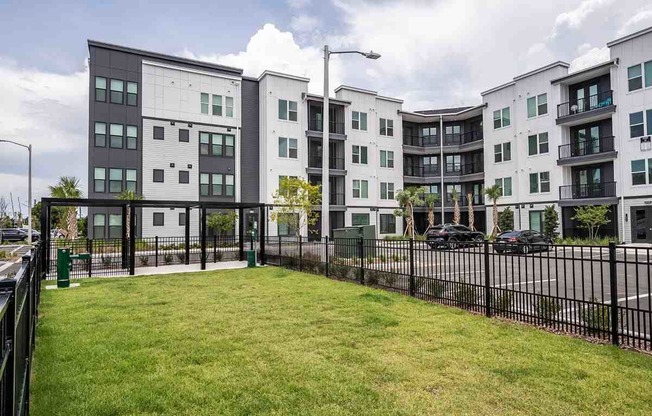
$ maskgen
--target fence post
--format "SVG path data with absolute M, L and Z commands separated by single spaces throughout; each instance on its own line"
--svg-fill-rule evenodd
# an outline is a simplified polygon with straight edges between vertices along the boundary
M 298 236 L 299 246 L 299 271 L 302 271 L 302 259 L 303 255 L 302 250 L 302 236 L 300 235 Z
M 217 247 L 217 238 L 216 234 L 214 234 L 213 239 L 213 255 L 214 263 L 218 262 L 217 261 L 216 259 Z
M 329 277 L 329 237 L 327 236 L 325 236 L 325 271 L 326 277 Z
M 158 261 L 159 255 L 158 251 L 159 245 L 159 237 L 157 236 L 155 236 L 155 267 L 158 267 Z
M 484 281 L 485 291 L 485 313 L 487 317 L 491 317 L 491 301 L 490 282 L 489 251 L 489 242 L 486 238 L 483 243 L 484 253 L 484 271 L 485 277 Z
M 363 237 L 359 237 L 358 242 L 358 255 L 360 259 L 360 274 L 359 281 L 360 279 L 360 284 L 364 285 L 364 242 Z
M 609 264 L 610 286 L 610 295 L 611 301 L 610 305 L 611 319 L 611 339 L 613 345 L 619 345 L 618 322 L 618 309 L 617 274 L 616 251 L 616 247 L 615 242 L 609 242 Z
M 279 261 L 279 265 L 281 268 L 283 264 L 282 259 L 281 239 L 281 238 L 280 234 L 279 236 L 278 234 L 278 253 Z
M 185 211 L 185 236 L 184 234 L 185 242 L 185 265 L 189 265 L 190 249 L 190 208 L 186 206 Z
M 409 255 L 410 253 L 409 262 L 409 295 L 414 297 L 415 293 L 415 289 L 414 262 L 414 240 L 412 237 L 409 241 Z
M 87 253 L 89 253 L 88 268 L 88 277 L 92 277 L 93 249 L 92 245 L 92 241 L 91 239 L 87 239 Z

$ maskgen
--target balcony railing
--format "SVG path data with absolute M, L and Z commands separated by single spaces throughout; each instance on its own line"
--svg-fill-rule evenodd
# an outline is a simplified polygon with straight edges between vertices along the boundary
M 439 141 L 439 137 L 434 135 L 430 136 L 407 135 L 403 135 L 403 144 L 405 145 L 423 147 L 439 146 L 440 142 Z
M 329 119 L 329 132 L 335 134 L 345 134 L 345 130 L 344 126 L 345 126 L 343 122 L 334 121 Z M 323 120 L 316 118 L 310 118 L 308 125 L 308 130 L 312 131 L 316 131 L 323 132 Z
M 404 175 L 407 176 L 420 177 L 439 176 L 440 174 L 439 165 L 434 165 L 414 166 L 404 165 Z
M 345 163 L 343 157 L 329 157 L 329 169 L 339 169 L 343 171 Z M 309 168 L 322 168 L 322 155 L 309 155 Z
M 559 155 L 559 159 L 584 156 L 609 152 L 614 151 L 614 136 L 605 136 L 600 138 L 577 141 L 576 142 L 559 146 L 558 151 Z
M 599 182 L 601 183 L 565 185 L 559 187 L 559 197 L 561 200 L 578 199 L 593 198 L 616 197 L 616 182 Z
M 482 163 L 476 162 L 474 163 L 461 164 L 457 163 L 446 163 L 444 171 L 444 176 L 453 176 L 466 175 L 484 172 L 484 168 Z
M 482 131 L 474 130 L 475 131 L 464 132 L 466 133 L 445 134 L 444 139 L 444 145 L 459 145 L 466 144 L 481 140 L 483 139 L 483 135 Z
M 329 195 L 329 204 L 332 205 L 338 205 L 342 206 L 345 205 L 345 194 L 342 192 L 330 192 Z
M 472 195 L 472 205 L 484 205 L 484 199 L 482 195 Z M 463 195 L 459 194 L 458 197 L 458 203 L 460 207 L 464 207 L 468 206 L 468 199 L 467 195 Z M 445 196 L 444 205 L 446 207 L 454 207 L 454 201 L 452 195 L 448 194 Z
M 609 90 L 584 98 L 572 100 L 558 105 L 557 108 L 557 117 L 559 118 L 582 113 L 606 107 L 613 105 L 613 91 Z

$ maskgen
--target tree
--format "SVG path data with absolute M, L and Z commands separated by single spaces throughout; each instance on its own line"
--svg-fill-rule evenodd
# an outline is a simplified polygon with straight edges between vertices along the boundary
M 469 192 L 467 195 L 468 210 L 469 220 L 468 218 L 469 224 L 469 229 L 473 231 L 477 230 L 476 229 L 474 225 L 474 220 L 473 199 L 473 193 Z
M 502 196 L 502 189 L 499 185 L 495 185 L 485 188 L 484 192 L 487 197 L 492 200 L 493 206 L 492 214 L 493 220 L 493 227 L 491 233 L 492 236 L 495 236 L 501 230 L 498 223 L 498 212 L 497 203 L 498 199 Z
M 55 198 L 78 199 L 82 197 L 82 192 L 80 188 L 79 181 L 76 177 L 70 176 L 61 176 L 57 184 L 53 186 L 49 186 L 50 195 Z M 77 224 L 77 212 L 76 207 L 72 206 L 64 207 L 64 214 L 58 226 L 64 230 L 66 238 L 71 239 L 76 239 L 78 235 Z
M 506 207 L 503 211 L 499 213 L 498 218 L 498 225 L 500 230 L 504 231 L 513 230 L 514 228 L 514 213 L 510 207 Z
M 8 212 L 8 204 L 5 198 L 4 197 L 0 197 L 0 228 L 9 228 L 13 226 L 13 221 L 9 216 L 7 210 Z
M 460 212 L 459 199 L 459 195 L 455 187 L 453 187 L 451 195 L 451 197 L 454 203 L 453 222 L 454 224 L 458 225 L 460 222 L 461 213 Z
M 600 226 L 605 225 L 611 222 L 609 218 L 607 217 L 610 212 L 609 205 L 587 205 L 585 206 L 580 206 L 575 208 L 575 214 L 571 219 L 579 222 L 580 223 L 579 227 L 588 230 L 589 235 L 589 239 L 593 239 L 597 238 L 599 229 Z
M 87 235 L 88 222 L 88 218 L 87 216 L 85 217 L 80 217 L 77 221 L 78 231 L 79 237 L 84 238 L 86 238 L 88 234 Z
M 408 235 L 412 238 L 414 238 L 415 231 L 414 222 L 414 206 L 423 206 L 426 202 L 420 197 L 428 190 L 424 187 L 408 187 L 403 190 L 397 192 L 395 198 L 399 202 L 399 207 L 394 212 L 394 216 L 405 218 L 406 224 L 404 235 Z
M 130 190 L 125 190 L 116 196 L 116 199 L 121 200 L 131 201 L 140 200 L 144 199 L 144 197 Z M 128 240 L 130 237 L 130 229 L 131 207 L 132 206 L 128 205 L 126 211 L 126 226 L 125 235 Z
M 554 240 L 559 234 L 557 231 L 559 224 L 559 217 L 554 205 L 550 205 L 545 207 L 544 211 L 543 228 L 543 233 L 548 237 Z
M 285 177 L 280 180 L 279 188 L 275 192 L 273 196 L 275 207 L 270 217 L 274 221 L 279 225 L 284 224 L 290 229 L 295 230 L 296 235 L 299 236 L 302 228 L 316 223 L 318 219 L 318 214 L 314 211 L 314 207 L 321 204 L 321 196 L 320 185 L 314 185 L 306 181 L 302 178 L 292 177 Z
M 222 238 L 224 234 L 230 231 L 234 230 L 236 219 L 237 221 L 238 216 L 236 212 L 232 210 L 220 212 L 214 212 L 208 215 L 206 220 L 207 228 L 211 229 L 219 238 Z
M 33 229 L 40 230 L 40 217 L 41 213 L 42 205 L 41 201 L 40 201 L 33 205 L 30 215 L 32 219 L 32 225 Z
M 439 200 L 439 196 L 436 194 L 428 193 L 425 194 L 424 201 L 427 207 L 428 211 L 428 226 L 424 232 L 424 234 L 430 229 L 435 226 L 434 206 Z

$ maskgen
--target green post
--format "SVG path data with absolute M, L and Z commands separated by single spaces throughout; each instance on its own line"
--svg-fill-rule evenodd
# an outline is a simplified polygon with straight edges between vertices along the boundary
M 57 288 L 68 288 L 70 285 L 69 272 L 71 267 L 70 250 L 69 248 L 58 248 L 57 251 Z

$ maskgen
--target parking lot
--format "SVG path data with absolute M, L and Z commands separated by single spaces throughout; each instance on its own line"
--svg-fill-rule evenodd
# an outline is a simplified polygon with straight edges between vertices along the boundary
M 0 245 L 0 252 L 4 252 L 3 259 L 0 259 L 0 278 L 13 275 L 20 269 L 21 261 L 22 263 L 21 257 L 29 251 L 29 246 L 25 245 Z

